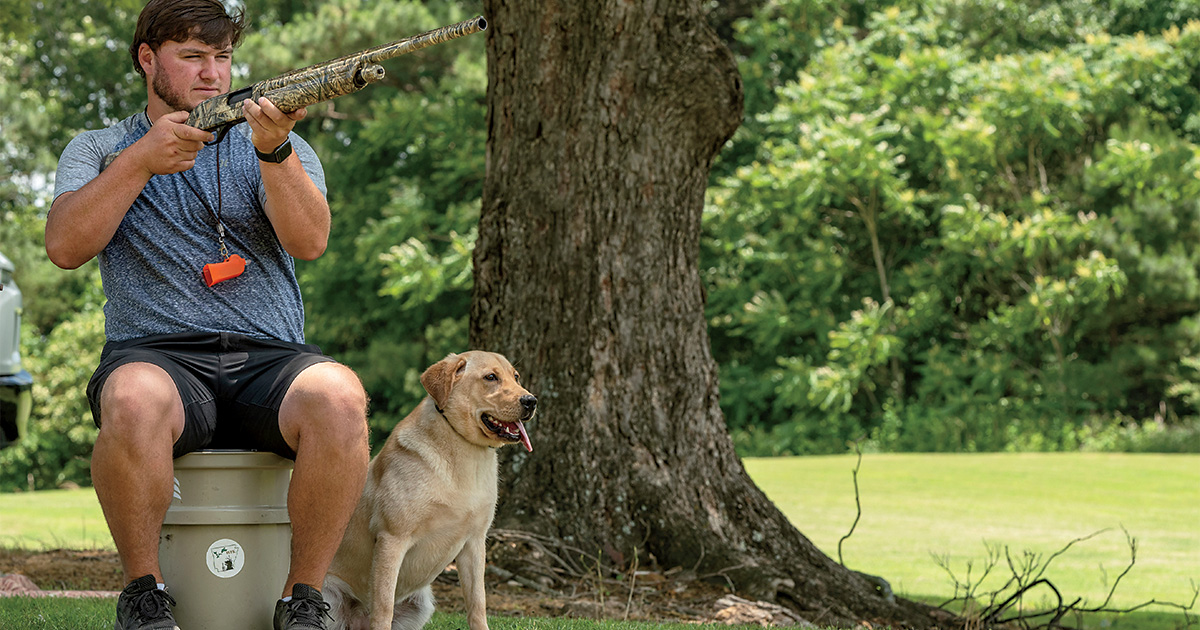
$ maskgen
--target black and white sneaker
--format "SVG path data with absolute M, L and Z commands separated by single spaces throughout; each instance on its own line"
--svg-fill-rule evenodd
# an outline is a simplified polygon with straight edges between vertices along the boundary
M 114 630 L 179 630 L 170 609 L 177 602 L 164 590 L 158 589 L 154 575 L 146 575 L 128 584 L 119 597 L 117 604 L 117 613 Z
M 325 617 L 332 619 L 328 612 L 332 606 L 323 600 L 322 594 L 319 590 L 304 584 L 294 584 L 292 594 L 292 599 L 287 602 L 279 600 L 276 605 L 274 617 L 274 630 L 326 630 Z

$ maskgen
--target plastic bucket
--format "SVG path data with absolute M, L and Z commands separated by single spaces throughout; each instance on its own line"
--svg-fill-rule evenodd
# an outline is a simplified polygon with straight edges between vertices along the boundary
M 213 450 L 191 453 L 175 460 L 176 493 L 163 523 L 158 555 L 167 586 L 178 603 L 173 612 L 179 627 L 189 630 L 271 630 L 275 604 L 281 594 L 289 569 L 291 532 L 286 503 L 292 461 L 266 452 Z

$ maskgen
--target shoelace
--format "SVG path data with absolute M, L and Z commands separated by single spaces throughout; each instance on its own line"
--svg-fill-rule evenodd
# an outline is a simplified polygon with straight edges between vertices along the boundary
M 308 599 L 294 599 L 287 603 L 288 622 L 303 622 L 319 628 L 324 627 L 324 623 L 321 617 L 322 613 L 332 621 L 333 617 L 328 612 L 331 608 L 331 604 L 324 602 L 318 602 Z
M 173 606 L 177 604 L 169 594 L 162 590 L 154 589 L 138 594 L 133 598 L 132 607 L 135 613 L 144 621 L 153 621 L 172 618 L 167 603 Z

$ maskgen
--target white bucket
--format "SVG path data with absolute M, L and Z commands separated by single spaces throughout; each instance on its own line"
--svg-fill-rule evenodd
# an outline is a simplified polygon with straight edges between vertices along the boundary
M 290 560 L 291 531 L 286 502 L 292 462 L 273 453 L 230 450 L 213 450 L 191 453 L 175 460 L 176 491 L 162 528 L 158 555 L 166 584 L 177 603 L 173 613 L 179 627 L 188 630 L 272 630 L 273 613 L 286 581 Z

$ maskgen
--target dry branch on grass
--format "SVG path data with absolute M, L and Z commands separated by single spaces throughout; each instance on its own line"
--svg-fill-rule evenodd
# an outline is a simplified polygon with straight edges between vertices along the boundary
M 972 579 L 973 563 L 968 561 L 966 577 L 961 580 L 951 568 L 948 558 L 935 556 L 935 562 L 950 576 L 954 589 L 954 597 L 941 604 L 941 609 L 960 602 L 964 609 L 963 616 L 969 627 L 988 628 L 1003 626 L 1035 630 L 1063 628 L 1064 617 L 1095 613 L 1129 613 L 1154 604 L 1183 611 L 1185 629 L 1197 625 L 1198 621 L 1192 612 L 1200 595 L 1200 588 L 1193 583 L 1191 601 L 1187 604 L 1152 600 L 1127 608 L 1114 608 L 1109 606 L 1121 581 L 1132 569 L 1136 563 L 1138 544 L 1136 538 L 1123 528 L 1130 551 L 1129 562 L 1113 582 L 1103 602 L 1090 607 L 1082 597 L 1068 598 L 1045 575 L 1053 561 L 1068 552 L 1073 546 L 1109 531 L 1105 529 L 1073 540 L 1043 559 L 1042 554 L 1026 551 L 1015 557 L 1007 546 L 987 545 L 988 556 L 980 576 Z M 1003 559 L 1010 575 L 1000 588 L 989 591 L 982 591 L 983 582 L 1000 564 Z M 1053 594 L 1053 605 L 1026 606 L 1026 602 L 1038 588 Z

